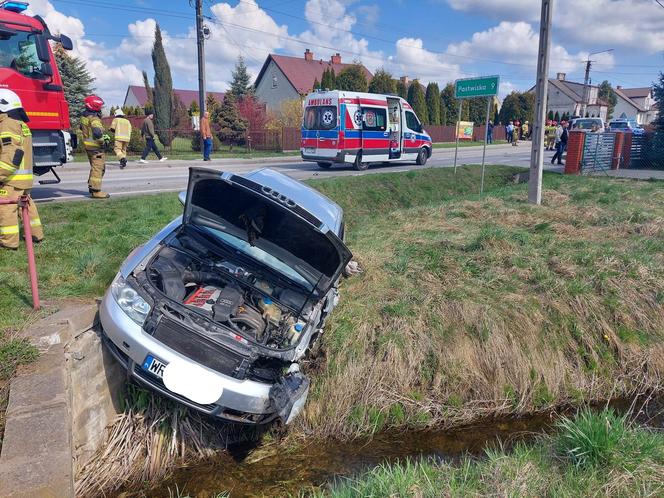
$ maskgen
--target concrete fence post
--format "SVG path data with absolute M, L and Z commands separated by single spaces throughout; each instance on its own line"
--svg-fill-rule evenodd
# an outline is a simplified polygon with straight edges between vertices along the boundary
M 571 131 L 569 134 L 567 148 L 567 155 L 564 172 L 566 174 L 579 174 L 582 160 L 583 158 L 583 151 L 585 143 L 586 133 L 582 131 Z

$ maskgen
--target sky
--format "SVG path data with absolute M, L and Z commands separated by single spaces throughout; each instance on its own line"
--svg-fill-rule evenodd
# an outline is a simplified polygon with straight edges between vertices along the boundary
M 442 85 L 455 79 L 484 75 L 500 75 L 502 97 L 513 90 L 525 90 L 533 86 L 536 70 L 539 34 L 540 1 L 535 0 L 231 0 L 224 2 L 204 0 L 204 14 L 211 34 L 206 43 L 206 69 L 208 90 L 225 91 L 238 56 L 243 56 L 252 76 L 256 77 L 269 52 L 301 57 L 306 47 L 314 52 L 315 58 L 328 60 L 331 54 L 340 52 L 344 62 L 360 61 L 372 71 L 382 67 L 397 77 L 419 78 L 422 83 L 434 81 Z M 95 80 L 96 92 L 110 105 L 122 104 L 128 84 L 142 85 L 142 69 L 152 78 L 151 52 L 156 24 L 160 25 L 176 88 L 197 89 L 197 77 L 194 9 L 188 0 L 25 0 L 30 2 L 29 13 L 43 16 L 53 33 L 64 33 L 73 39 L 75 55 L 85 60 Z M 655 0 L 554 0 L 550 75 L 565 71 L 569 80 L 583 81 L 586 60 L 591 53 L 614 49 L 590 57 L 594 62 L 590 77 L 594 84 L 608 79 L 614 86 L 634 87 L 650 86 L 664 68 L 664 7 Z

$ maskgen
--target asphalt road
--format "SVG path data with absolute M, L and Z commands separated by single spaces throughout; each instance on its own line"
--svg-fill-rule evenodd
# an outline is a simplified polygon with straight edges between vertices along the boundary
M 127 168 L 122 171 L 114 157 L 110 155 L 103 183 L 103 190 L 114 196 L 143 194 L 180 191 L 186 188 L 189 166 L 206 167 L 230 172 L 243 173 L 266 167 L 272 168 L 297 179 L 322 178 L 334 176 L 368 174 L 382 172 L 398 172 L 422 168 L 411 163 L 384 165 L 376 165 L 363 172 L 355 171 L 351 166 L 334 166 L 329 170 L 322 170 L 315 163 L 303 162 L 298 156 L 251 160 L 239 159 L 219 159 L 206 162 L 199 160 L 168 160 L 164 162 L 152 161 L 147 164 L 141 164 L 135 161 L 129 162 Z M 36 182 L 31 194 L 34 200 L 42 201 L 66 200 L 88 198 L 87 180 L 89 171 L 88 163 L 72 163 L 56 169 L 62 182 L 54 185 L 40 185 Z M 495 145 L 487 147 L 486 164 L 499 164 L 529 167 L 531 146 L 530 142 L 523 142 L 517 147 L 506 145 Z M 454 149 L 436 149 L 425 167 L 453 167 Z M 459 148 L 458 164 L 480 164 L 482 159 L 482 147 Z M 53 176 L 48 174 L 40 179 L 49 179 Z

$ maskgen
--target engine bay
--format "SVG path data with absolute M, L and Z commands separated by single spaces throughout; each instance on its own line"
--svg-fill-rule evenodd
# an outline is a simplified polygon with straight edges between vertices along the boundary
M 146 268 L 148 280 L 156 289 L 172 300 L 218 324 L 224 325 L 240 337 L 271 349 L 280 350 L 295 346 L 298 342 L 306 325 L 305 320 L 297 315 L 306 314 L 304 309 L 295 312 L 297 304 L 307 300 L 303 293 L 267 280 L 260 274 L 255 274 L 228 260 L 211 258 L 199 259 L 186 250 L 178 247 L 165 246 Z

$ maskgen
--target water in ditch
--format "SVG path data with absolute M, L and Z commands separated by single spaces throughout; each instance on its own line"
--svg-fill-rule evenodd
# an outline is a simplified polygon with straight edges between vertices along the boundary
M 516 441 L 530 439 L 549 430 L 562 411 L 512 418 L 493 419 L 470 426 L 448 431 L 405 432 L 380 434 L 369 440 L 313 442 L 289 448 L 280 443 L 257 445 L 237 445 L 210 461 L 179 468 L 166 480 L 148 491 L 144 490 L 142 496 L 177 496 L 176 488 L 182 496 L 207 498 L 221 492 L 229 492 L 231 497 L 298 495 L 301 490 L 329 483 L 342 476 L 351 476 L 384 462 L 393 462 L 409 458 L 431 458 L 452 461 L 466 454 L 481 455 L 485 449 L 501 444 L 508 447 Z M 609 403 L 619 412 L 627 411 L 634 404 L 624 399 Z M 649 423 L 662 427 L 662 419 L 654 421 L 650 418 Z

